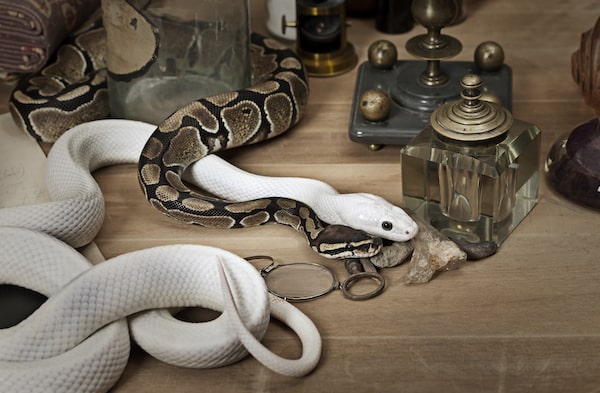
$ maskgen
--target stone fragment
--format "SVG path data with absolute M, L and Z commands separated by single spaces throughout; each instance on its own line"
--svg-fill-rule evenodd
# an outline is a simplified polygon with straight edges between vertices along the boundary
M 385 243 L 381 251 L 375 256 L 370 258 L 371 263 L 377 267 L 382 268 L 387 268 L 396 266 L 402 263 L 410 256 L 413 251 L 413 244 L 412 240 L 404 242 L 392 242 L 389 244 Z
M 405 277 L 406 284 L 425 283 L 431 280 L 436 272 L 444 270 L 450 270 L 458 268 L 467 259 L 467 254 L 459 248 L 457 244 L 442 234 L 436 229 L 424 221 L 413 215 L 413 219 L 419 224 L 419 232 L 412 240 L 414 248 L 409 264 L 409 270 Z

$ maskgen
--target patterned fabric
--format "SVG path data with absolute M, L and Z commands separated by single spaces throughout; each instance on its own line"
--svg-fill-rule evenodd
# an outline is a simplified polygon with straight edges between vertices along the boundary
M 28 73 L 40 70 L 63 40 L 96 9 L 100 6 L 100 0 L 0 0 L 0 71 L 12 73 Z

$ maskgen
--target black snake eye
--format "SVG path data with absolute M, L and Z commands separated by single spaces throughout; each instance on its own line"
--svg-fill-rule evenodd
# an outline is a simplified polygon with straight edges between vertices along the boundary
M 389 221 L 383 221 L 381 225 L 382 229 L 386 231 L 391 231 L 393 228 L 393 224 Z

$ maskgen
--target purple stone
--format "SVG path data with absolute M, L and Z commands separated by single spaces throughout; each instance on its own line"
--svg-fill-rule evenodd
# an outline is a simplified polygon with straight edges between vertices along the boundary
M 600 118 L 591 120 L 578 126 L 565 138 L 561 138 L 552 146 L 546 161 L 546 168 L 551 185 L 560 193 L 570 200 L 593 208 L 600 209 Z

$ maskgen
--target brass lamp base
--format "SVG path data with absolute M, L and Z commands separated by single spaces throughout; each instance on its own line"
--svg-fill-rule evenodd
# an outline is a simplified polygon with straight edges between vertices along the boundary
M 358 62 L 358 57 L 354 47 L 351 43 L 347 43 L 343 49 L 335 52 L 327 53 L 313 53 L 300 50 L 298 51 L 303 61 L 303 63 L 309 76 L 320 77 L 326 77 L 335 76 L 349 71 L 355 67 Z

